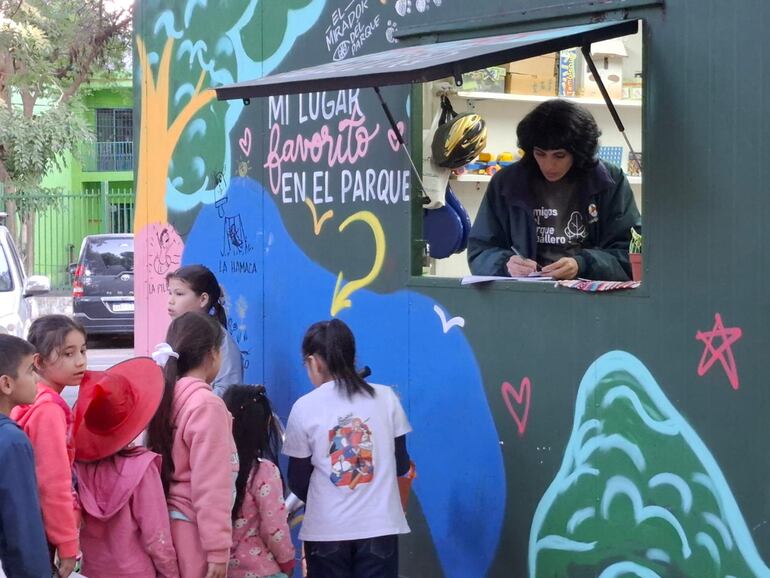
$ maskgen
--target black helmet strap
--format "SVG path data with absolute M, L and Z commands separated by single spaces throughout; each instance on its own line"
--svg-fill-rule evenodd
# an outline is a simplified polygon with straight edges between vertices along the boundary
M 457 114 L 453 108 L 452 104 L 447 95 L 443 94 L 440 99 L 441 113 L 439 120 L 439 126 L 447 123 L 457 116 Z

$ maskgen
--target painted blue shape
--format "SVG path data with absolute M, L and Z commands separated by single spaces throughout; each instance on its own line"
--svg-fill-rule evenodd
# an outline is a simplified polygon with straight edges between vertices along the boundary
M 195 87 L 191 83 L 187 83 L 180 86 L 175 92 L 174 97 L 174 101 L 175 105 L 179 105 L 181 101 L 184 97 L 191 99 L 195 91 Z
M 648 487 L 653 488 L 664 486 L 671 486 L 677 491 L 680 496 L 682 509 L 685 513 L 689 513 L 692 507 L 693 498 L 691 490 L 685 481 L 679 476 L 675 474 L 666 472 L 653 476 L 648 483 Z
M 463 578 L 486 575 L 496 553 L 505 510 L 505 472 L 497 433 L 473 351 L 463 332 L 455 328 L 444 334 L 431 298 L 408 291 L 380 294 L 362 288 L 351 295 L 352 306 L 338 313 L 356 335 L 359 362 L 372 368 L 371 381 L 396 387 L 415 430 L 408 436 L 409 451 L 419 470 L 413 490 L 419 498 L 445 578 Z M 256 339 L 246 376 L 248 381 L 265 383 L 277 413 L 285 421 L 292 403 L 311 388 L 302 362 L 300 347 L 305 330 L 314 322 L 330 318 L 330 308 L 338 271 L 327 271 L 309 258 L 288 234 L 271 194 L 251 179 L 233 178 L 228 189 L 225 216 L 240 213 L 250 243 L 256 243 L 261 273 L 250 275 L 217 272 L 217 265 L 221 260 L 222 219 L 213 205 L 203 206 L 189 235 L 183 258 L 183 264 L 202 262 L 212 267 L 229 296 L 245 295 L 248 301 L 247 330 Z M 326 222 L 326 227 L 338 227 L 339 220 Z M 228 315 L 233 316 L 233 303 L 228 305 Z
M 229 329 L 241 349 L 245 365 L 245 380 L 250 383 L 261 383 L 263 378 L 263 334 L 262 327 L 263 305 L 260 293 L 263 281 L 262 204 L 262 190 L 253 180 L 234 176 L 227 190 L 227 202 L 222 206 L 208 205 L 202 208 L 187 238 L 182 259 L 182 265 L 202 263 L 211 269 L 226 292 L 226 307 Z
M 205 162 L 203 158 L 197 156 L 192 159 L 191 164 L 193 170 L 198 178 L 202 177 L 205 171 Z
M 665 564 L 669 564 L 671 560 L 670 556 L 664 551 L 656 548 L 652 548 L 646 551 L 646 556 L 648 560 L 654 561 L 661 562 Z
M 599 576 L 599 578 L 619 578 L 623 577 L 627 578 L 631 575 L 640 578 L 662 578 L 660 575 L 647 568 L 632 562 L 620 562 L 611 565 L 602 572 Z
M 594 517 L 596 513 L 595 507 L 586 507 L 575 512 L 571 517 L 567 524 L 567 529 L 568 533 L 572 534 L 580 525 L 583 522 Z
M 187 126 L 185 130 L 185 137 L 188 142 L 193 140 L 197 136 L 205 136 L 207 127 L 206 122 L 202 119 L 198 118 L 190 122 Z
M 714 562 L 716 569 L 719 570 L 721 563 L 721 556 L 719 552 L 719 549 L 711 536 L 703 532 L 696 533 L 696 543 L 704 547 L 708 551 L 710 556 Z
M 157 18 L 153 31 L 156 36 L 161 30 L 164 30 L 167 37 L 171 37 L 177 39 L 183 37 L 183 30 L 175 30 L 175 20 L 174 13 L 170 10 L 166 10 Z
M 408 358 L 410 369 L 409 411 L 411 419 L 421 425 L 408 441 L 419 472 L 414 486 L 429 524 L 445 576 L 449 578 L 484 577 L 493 560 L 502 525 L 506 502 L 506 481 L 499 441 L 480 372 L 465 334 L 461 329 L 455 327 L 444 333 L 440 317 L 434 310 L 435 301 L 420 294 L 411 294 L 409 306 L 409 341 L 411 345 Z M 446 317 L 452 317 L 452 311 L 446 311 Z
M 189 0 L 185 7 L 184 13 L 184 17 L 185 27 L 189 27 L 193 12 L 197 5 L 201 7 L 201 8 L 205 9 L 207 5 L 207 0 Z

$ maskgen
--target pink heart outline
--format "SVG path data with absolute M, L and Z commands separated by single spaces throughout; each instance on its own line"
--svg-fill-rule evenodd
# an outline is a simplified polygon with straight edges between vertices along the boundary
M 394 130 L 391 127 L 387 132 L 387 137 L 390 145 L 393 151 L 398 151 L 400 146 L 397 136 Z M 403 121 L 398 121 L 396 125 L 403 138 L 404 135 L 405 125 Z
M 509 382 L 503 382 L 501 388 L 501 393 L 506 407 L 516 423 L 519 436 L 523 436 L 526 430 L 531 400 L 531 383 L 528 377 L 524 377 L 521 382 L 519 389 L 514 388 Z M 522 417 L 520 417 L 516 409 L 511 402 L 511 396 L 518 405 L 523 405 L 524 408 Z
M 245 156 L 249 156 L 251 150 L 252 140 L 252 136 L 250 128 L 246 127 L 244 131 L 244 136 L 240 138 L 238 142 L 241 150 Z

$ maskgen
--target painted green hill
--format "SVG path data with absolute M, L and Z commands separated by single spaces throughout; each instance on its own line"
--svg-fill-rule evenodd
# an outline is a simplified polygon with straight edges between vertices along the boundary
M 697 577 L 743 578 L 770 576 L 770 571 L 760 557 L 742 515 L 722 473 L 710 452 L 678 411 L 671 404 L 644 365 L 629 353 L 616 351 L 603 355 L 588 369 L 580 385 L 572 434 L 559 472 L 539 503 L 530 532 L 529 560 L 530 578 L 597 576 L 601 578 L 625 577 L 658 578 Z

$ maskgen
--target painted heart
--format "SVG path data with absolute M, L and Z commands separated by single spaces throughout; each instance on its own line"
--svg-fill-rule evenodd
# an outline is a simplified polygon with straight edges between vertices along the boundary
M 251 149 L 252 141 L 252 134 L 250 128 L 246 127 L 244 131 L 244 135 L 238 140 L 240 148 L 244 155 L 248 157 L 250 153 Z
M 513 418 L 517 426 L 519 436 L 523 436 L 526 430 L 531 400 L 531 384 L 529 378 L 526 377 L 522 379 L 519 389 L 514 388 L 509 382 L 503 382 L 501 388 L 501 393 L 505 404 L 509 412 Z
M 391 147 L 393 151 L 398 151 L 400 144 L 398 140 L 397 136 L 394 130 L 391 127 L 387 132 L 387 136 Z M 405 125 L 403 121 L 398 121 L 397 127 L 403 138 L 405 129 Z

